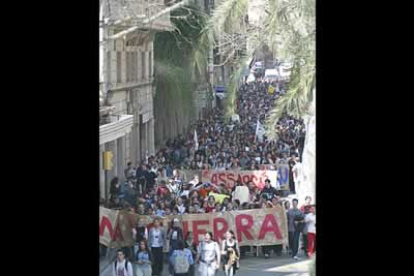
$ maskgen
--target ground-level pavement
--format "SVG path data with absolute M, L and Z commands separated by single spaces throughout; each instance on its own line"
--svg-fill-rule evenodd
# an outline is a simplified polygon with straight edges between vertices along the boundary
M 296 261 L 285 253 L 279 257 L 272 255 L 270 258 L 266 259 L 262 257 L 247 256 L 240 261 L 240 269 L 236 275 L 239 276 L 252 276 L 250 275 L 259 276 L 309 276 L 309 267 L 312 260 L 304 258 L 303 254 L 302 252 L 298 254 L 300 260 Z M 100 276 L 113 276 L 109 265 L 105 270 L 100 273 Z M 169 276 L 168 271 L 168 265 L 164 263 L 164 268 L 163 272 L 161 276 Z M 217 271 L 216 276 L 223 276 L 225 275 L 222 269 Z M 198 275 L 197 271 L 195 276 L 199 276 Z

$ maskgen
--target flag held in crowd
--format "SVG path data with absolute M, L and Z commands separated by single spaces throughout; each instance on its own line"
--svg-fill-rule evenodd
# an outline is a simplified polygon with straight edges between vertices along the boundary
M 198 150 L 199 146 L 197 132 L 198 131 L 194 130 L 194 137 L 195 149 Z
M 275 88 L 271 85 L 269 85 L 268 92 L 269 94 L 273 94 L 275 92 Z
M 259 120 L 258 119 L 256 129 L 256 133 L 255 133 L 257 137 L 259 142 L 263 142 L 263 137 L 265 133 L 265 129 L 263 125 L 261 124 Z

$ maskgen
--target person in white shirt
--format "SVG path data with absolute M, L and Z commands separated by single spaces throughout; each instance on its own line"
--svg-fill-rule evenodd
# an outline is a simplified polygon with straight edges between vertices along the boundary
M 184 206 L 183 201 L 181 197 L 179 197 L 177 198 L 177 202 L 176 206 L 178 207 L 179 214 L 181 215 L 185 213 L 186 209 L 185 204 Z
M 315 251 L 316 228 L 316 207 L 314 206 L 310 208 L 310 213 L 306 215 L 305 219 L 308 235 L 308 257 L 312 257 Z
M 301 195 L 302 189 L 301 185 L 303 177 L 302 168 L 302 163 L 299 162 L 299 158 L 297 156 L 295 159 L 295 164 L 292 168 L 293 178 L 295 186 L 295 190 L 298 195 Z
M 160 225 L 160 220 L 156 217 L 153 222 L 153 227 L 149 232 L 149 245 L 151 248 L 151 252 L 153 257 L 153 261 L 152 266 L 153 275 L 157 275 L 160 276 L 162 275 L 163 265 L 163 249 L 166 239 L 165 231 L 164 230 Z
M 125 259 L 125 255 L 123 251 L 122 250 L 118 250 L 117 253 L 117 258 L 113 266 L 113 276 L 133 276 L 133 269 L 131 263 L 127 260 Z
M 167 184 L 167 188 L 171 194 L 175 195 L 178 194 L 179 190 L 179 185 L 180 184 L 176 183 L 180 181 L 169 180 L 169 183 Z
M 216 241 L 211 240 L 213 236 L 211 232 L 205 233 L 205 240 L 201 241 L 197 249 L 197 253 L 196 262 L 200 262 L 199 269 L 199 276 L 215 276 L 216 269 L 220 269 L 220 264 L 221 254 L 219 246 Z
M 235 188 L 235 190 L 232 194 L 234 199 L 238 199 L 240 202 L 240 204 L 242 204 L 246 202 L 249 202 L 249 198 L 250 192 L 248 187 L 242 184 L 238 184 Z

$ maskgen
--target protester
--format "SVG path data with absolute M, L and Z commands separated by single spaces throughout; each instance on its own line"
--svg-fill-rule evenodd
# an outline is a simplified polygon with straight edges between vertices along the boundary
M 208 276 L 215 275 L 216 270 L 220 268 L 221 260 L 221 253 L 218 245 L 212 238 L 213 236 L 211 232 L 205 233 L 205 241 L 201 241 L 199 245 L 197 250 L 198 254 L 197 255 L 196 262 L 200 262 L 199 269 L 199 276 Z
M 312 257 L 315 251 L 316 231 L 316 207 L 314 206 L 310 208 L 310 213 L 305 216 L 305 219 L 308 236 L 308 257 Z
M 179 226 L 179 222 L 178 218 L 174 218 L 172 222 L 172 226 L 169 230 L 167 234 L 167 239 L 169 242 L 169 258 L 175 249 L 176 250 L 178 247 L 179 242 L 183 240 L 184 239 L 182 230 Z M 169 270 L 171 274 L 174 274 L 174 272 L 172 264 L 169 266 Z
M 177 202 L 177 207 L 180 215 L 184 214 L 184 213 L 186 209 L 186 208 L 183 202 L 183 197 L 178 197 Z
M 292 169 L 294 185 L 295 187 L 295 191 L 299 191 L 301 187 L 303 179 L 303 175 L 302 170 L 303 172 L 302 163 L 299 162 L 300 158 L 296 157 L 295 159 L 295 163 Z
M 136 174 L 136 170 L 133 168 L 132 163 L 133 162 L 129 162 L 128 161 L 127 166 L 124 171 L 125 179 L 129 180 L 130 179 L 135 178 Z
M 300 259 L 297 256 L 298 251 L 299 247 L 299 243 L 300 233 L 302 232 L 304 225 L 304 216 L 302 212 L 297 208 L 298 203 L 298 199 L 293 199 L 292 202 L 293 207 L 288 211 L 289 235 L 289 247 L 292 251 L 292 257 L 296 260 Z
M 224 255 L 223 262 L 223 268 L 226 276 L 231 276 L 235 275 L 237 270 L 239 267 L 240 250 L 234 233 L 231 229 L 226 232 L 226 238 L 222 243 L 222 255 Z
M 197 254 L 197 246 L 194 241 L 193 238 L 192 232 L 191 231 L 187 231 L 187 236 L 185 240 L 185 247 L 189 249 L 192 253 L 192 256 L 195 261 Z M 194 276 L 195 274 L 195 268 L 194 263 L 190 265 L 189 274 L 188 276 Z
M 306 209 L 305 211 L 305 208 L 310 207 L 311 207 L 312 203 L 312 198 L 310 196 L 306 196 L 305 199 L 305 204 L 301 206 L 300 211 L 303 213 L 305 213 Z
M 192 253 L 189 249 L 185 248 L 185 244 L 183 240 L 179 240 L 177 244 L 177 246 L 172 253 L 170 258 L 170 262 L 173 268 L 173 275 L 176 276 L 189 276 L 190 269 L 191 265 L 194 265 L 194 261 Z
M 215 208 L 215 198 L 213 196 L 209 196 L 208 199 L 207 205 L 205 209 L 206 214 L 207 213 L 211 213 Z
M 163 249 L 165 241 L 165 233 L 164 229 L 160 226 L 160 220 L 156 217 L 153 222 L 153 227 L 149 232 L 149 245 L 151 248 L 153 259 L 152 267 L 153 275 L 161 276 L 162 274 L 161 275 L 163 268 Z
M 263 190 L 261 192 L 261 196 L 266 200 L 270 200 L 279 194 L 277 190 L 273 187 L 270 186 L 270 181 L 271 180 L 267 179 L 265 181 L 265 186 Z
M 241 183 L 239 183 L 235 188 L 233 195 L 233 198 L 237 200 L 242 204 L 246 202 L 249 202 L 249 197 L 250 191 L 249 193 L 249 188 Z
M 148 230 L 144 223 L 144 221 L 142 218 L 138 218 L 136 227 L 134 228 L 132 228 L 132 236 L 134 240 L 136 243 L 134 247 L 134 255 L 136 255 L 136 253 L 139 249 L 139 245 L 141 241 L 147 241 L 148 239 Z
M 151 266 L 152 262 L 151 253 L 145 240 L 143 240 L 139 242 L 139 248 L 136 254 L 135 270 L 137 276 L 151 276 L 152 274 L 152 268 Z
M 119 196 L 120 190 L 119 192 L 120 187 L 120 183 L 119 182 L 118 177 L 115 177 L 111 180 L 110 185 L 110 200 L 111 206 L 115 207 L 118 205 L 119 201 L 118 194 Z
M 302 248 L 305 254 L 305 256 L 308 256 L 308 236 L 307 227 L 305 226 L 301 232 L 303 241 L 303 248 Z M 305 216 L 310 213 L 312 198 L 309 196 L 308 195 L 305 199 L 305 204 L 301 206 L 300 210 L 304 215 Z
M 112 271 L 113 276 L 133 276 L 133 268 L 130 262 L 126 259 L 125 260 L 125 255 L 123 251 L 124 250 L 117 250 L 117 257 L 114 263 L 113 268 L 113 273 Z

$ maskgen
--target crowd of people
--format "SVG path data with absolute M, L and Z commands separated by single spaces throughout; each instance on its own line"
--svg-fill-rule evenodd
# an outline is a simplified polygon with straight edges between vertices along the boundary
M 303 121 L 284 116 L 278 123 L 279 135 L 277 142 L 269 141 L 265 135 L 261 140 L 256 136 L 257 124 L 263 125 L 266 117 L 276 99 L 281 94 L 277 93 L 268 94 L 267 90 L 268 84 L 262 83 L 250 83 L 241 87 L 238 93 L 237 108 L 238 118 L 225 120 L 221 111 L 216 109 L 204 120 L 198 121 L 187 134 L 166 142 L 166 147 L 162 149 L 155 155 L 147 158 L 136 168 L 129 162 L 124 175 L 125 180 L 121 183 L 117 177 L 112 179 L 110 190 L 111 197 L 107 207 L 114 208 L 138 208 L 139 203 L 145 203 L 140 199 L 144 199 L 150 203 L 145 205 L 147 213 L 164 211 L 172 213 L 175 206 L 170 206 L 165 200 L 170 194 L 182 196 L 188 213 L 189 205 L 187 200 L 191 198 L 190 193 L 200 192 L 198 184 L 209 185 L 208 189 L 223 194 L 230 195 L 237 183 L 231 187 L 220 185 L 216 186 L 209 183 L 202 183 L 191 175 L 186 175 L 185 171 L 198 170 L 261 170 L 265 165 L 267 170 L 276 170 L 280 164 L 289 164 L 289 188 L 291 193 L 295 194 L 295 182 L 296 168 L 300 164 L 304 143 L 305 131 Z M 164 201 L 164 207 L 156 206 L 157 210 L 150 204 L 159 203 Z M 256 193 L 254 185 L 247 185 L 252 193 Z M 205 211 L 206 206 L 198 206 Z M 207 199 L 204 195 L 202 199 Z M 203 205 L 203 201 L 198 204 Z M 227 209 L 227 204 L 223 208 Z
M 285 116 L 278 122 L 279 138 L 277 142 L 269 141 L 266 136 L 258 137 L 257 132 L 258 123 L 262 126 L 275 101 L 280 96 L 280 92 L 268 93 L 269 84 L 257 82 L 243 85 L 238 92 L 237 107 L 238 116 L 225 120 L 220 110 L 216 109 L 208 115 L 206 119 L 198 121 L 187 134 L 168 141 L 165 148 L 161 149 L 155 156 L 149 156 L 136 168 L 129 162 L 122 183 L 117 176 L 111 181 L 109 202 L 104 203 L 106 207 L 114 209 L 125 209 L 140 215 L 152 215 L 159 216 L 222 212 L 260 208 L 271 208 L 278 204 L 285 207 L 287 213 L 289 237 L 288 251 L 294 259 L 298 259 L 299 239 L 302 234 L 305 256 L 312 256 L 315 250 L 315 209 L 309 196 L 304 204 L 299 210 L 297 198 L 290 202 L 283 191 L 276 189 L 274 183 L 266 179 L 264 188 L 260 189 L 251 182 L 247 183 L 235 182 L 228 185 L 201 182 L 197 175 L 186 175 L 184 171 L 199 170 L 261 170 L 265 165 L 267 169 L 276 170 L 280 164 L 289 164 L 289 185 L 290 193 L 295 194 L 295 184 L 304 144 L 305 130 L 303 121 Z M 114 276 L 127 276 L 129 265 L 125 265 L 125 253 L 128 260 L 133 260 L 136 273 L 144 276 L 155 275 L 160 276 L 163 269 L 163 244 L 169 242 L 168 262 L 170 275 L 194 275 L 194 264 L 199 263 L 200 275 L 214 275 L 214 271 L 222 264 L 227 276 L 233 276 L 239 267 L 239 258 L 243 256 L 249 248 L 239 247 L 232 231 L 228 231 L 221 247 L 213 241 L 211 232 L 205 235 L 205 240 L 195 245 L 190 231 L 185 238 L 178 222 L 174 220 L 171 228 L 167 229 L 160 225 L 160 220 L 156 218 L 153 223 L 153 227 L 149 230 L 139 219 L 133 233 L 136 244 L 134 250 L 120 251 L 114 267 Z M 263 255 L 267 258 L 272 250 L 279 256 L 283 251 L 282 245 L 262 246 Z M 279 87 L 283 92 L 284 84 L 280 82 Z
M 163 226 L 160 219 L 155 217 L 150 229 L 143 224 L 142 218 L 138 219 L 137 225 L 132 231 L 136 245 L 132 248 L 124 248 L 117 251 L 118 255 L 113 267 L 113 276 L 162 276 L 165 256 L 163 250 L 167 242 L 169 250 L 166 255 L 168 262 L 168 269 L 169 275 L 180 276 L 194 276 L 197 269 L 199 276 L 210 276 L 215 275 L 216 270 L 222 268 L 227 276 L 234 276 L 240 267 L 240 259 L 247 247 L 240 247 L 233 231 L 229 229 L 225 234 L 225 238 L 220 245 L 214 240 L 211 232 L 206 233 L 203 240 L 196 244 L 191 231 L 187 232 L 185 237 L 176 217 L 172 222 L 171 227 Z M 304 205 L 298 208 L 298 199 L 293 199 L 291 209 L 288 201 L 284 202 L 288 220 L 289 242 L 288 248 L 294 259 L 298 261 L 299 238 L 302 233 L 304 241 L 304 249 L 306 256 L 312 257 L 315 252 L 316 222 L 316 208 L 312 203 L 312 199 L 308 196 Z M 281 255 L 282 245 L 261 246 L 266 258 L 269 257 L 270 250 L 274 250 L 277 255 Z M 198 269 L 195 268 L 198 263 Z M 127 260 L 131 260 L 132 264 Z

